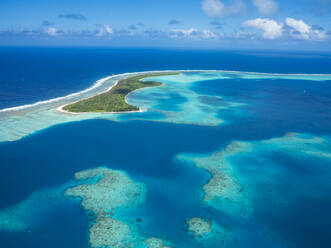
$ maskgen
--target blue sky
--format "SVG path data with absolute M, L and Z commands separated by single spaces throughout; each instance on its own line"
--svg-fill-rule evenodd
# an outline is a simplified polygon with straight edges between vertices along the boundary
M 40 45 L 99 46 L 163 47 L 226 49 L 230 48 L 257 49 L 331 50 L 331 0 L 194 0 L 88 0 L 43 0 L 0 0 L 0 45 Z

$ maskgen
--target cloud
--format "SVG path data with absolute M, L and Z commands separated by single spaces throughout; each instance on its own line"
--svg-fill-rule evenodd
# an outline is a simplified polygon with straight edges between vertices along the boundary
M 204 39 L 216 39 L 218 36 L 216 34 L 209 30 L 200 30 L 192 28 L 188 29 L 172 29 L 170 32 L 170 38 L 180 38 L 195 39 L 199 40 Z
M 268 18 L 257 18 L 257 19 L 245 21 L 243 24 L 244 27 L 247 27 L 259 29 L 263 31 L 262 36 L 262 37 L 266 39 L 270 39 L 272 40 L 281 37 L 283 33 L 283 25 L 282 23 L 278 23 L 274 20 L 272 20 Z
M 50 36 L 56 36 L 65 35 L 65 32 L 54 27 L 49 27 L 43 31 L 45 32 L 45 33 Z
M 177 25 L 181 23 L 181 22 L 175 19 L 173 19 L 169 21 L 168 24 L 171 25 Z
M 262 15 L 269 16 L 275 14 L 278 10 L 278 3 L 273 0 L 253 0 L 253 4 L 259 11 Z
M 290 17 L 286 17 L 284 25 L 283 23 L 279 23 L 274 20 L 267 18 L 259 18 L 252 20 L 245 21 L 243 24 L 244 27 L 255 28 L 263 31 L 262 37 L 266 39 L 271 39 L 271 40 L 279 38 L 283 36 L 290 39 L 320 41 L 328 39 L 328 35 L 324 28 L 317 25 L 311 26 L 307 24 L 302 20 L 297 20 Z
M 289 17 L 287 17 L 285 21 L 286 25 L 303 34 L 307 34 L 311 31 L 311 27 L 305 23 L 301 20 L 297 20 Z
M 232 0 L 233 3 L 230 5 L 226 5 L 222 2 L 219 0 L 202 0 L 201 4 L 202 8 L 202 9 L 207 16 L 215 18 L 222 18 L 237 14 L 243 10 L 245 6 L 243 2 L 240 0 Z
M 46 33 L 50 35 L 51 36 L 56 36 L 57 34 L 57 29 L 53 27 L 50 27 L 46 29 Z
M 84 15 L 80 14 L 70 13 L 72 14 L 61 14 L 58 16 L 59 18 L 70 19 L 82 21 L 86 21 L 87 19 Z
M 210 22 L 210 26 L 211 25 L 216 29 L 221 29 L 225 23 L 224 22 L 220 22 L 215 20 L 215 21 Z
M 107 24 L 98 25 L 100 26 L 100 29 L 95 35 L 99 37 L 111 37 L 114 33 L 114 32 L 111 26 Z
M 297 20 L 293 18 L 287 17 L 285 21 L 285 23 L 289 29 L 289 33 L 292 38 L 304 40 L 323 40 L 327 38 L 327 35 L 325 31 L 322 27 L 315 25 L 312 27 L 307 24 L 302 20 Z

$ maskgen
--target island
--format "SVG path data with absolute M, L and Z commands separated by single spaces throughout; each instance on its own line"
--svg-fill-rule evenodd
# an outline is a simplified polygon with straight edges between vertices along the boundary
M 139 111 L 139 108 L 137 106 L 133 106 L 127 103 L 125 99 L 128 94 L 136 90 L 143 88 L 150 87 L 154 87 L 162 85 L 162 83 L 154 81 L 142 81 L 142 79 L 150 77 L 172 75 L 178 75 L 180 72 L 159 72 L 155 73 L 151 73 L 132 77 L 120 80 L 116 83 L 109 89 L 105 92 L 83 100 L 62 107 L 63 111 L 75 113 L 92 112 L 128 112 Z

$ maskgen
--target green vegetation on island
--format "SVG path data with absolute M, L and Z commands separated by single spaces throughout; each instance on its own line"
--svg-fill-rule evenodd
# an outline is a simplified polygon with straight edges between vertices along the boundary
M 125 100 L 126 95 L 135 90 L 147 87 L 154 87 L 162 85 L 160 82 L 152 81 L 140 81 L 143 79 L 149 77 L 171 75 L 176 75 L 180 73 L 174 72 L 161 72 L 159 73 L 153 73 L 131 77 L 124 79 L 120 80 L 117 84 L 108 91 L 78 102 L 67 105 L 63 107 L 63 110 L 71 112 L 79 113 L 86 112 L 119 112 L 136 111 L 140 109 L 135 106 L 129 105 Z

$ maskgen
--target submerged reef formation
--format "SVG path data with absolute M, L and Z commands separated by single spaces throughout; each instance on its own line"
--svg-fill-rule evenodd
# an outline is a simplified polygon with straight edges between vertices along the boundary
M 78 186 L 70 187 L 65 191 L 65 195 L 79 198 L 84 209 L 92 212 L 94 216 L 94 220 L 89 230 L 89 240 L 91 247 L 122 248 L 126 247 L 149 248 L 170 248 L 170 246 L 166 246 L 161 239 L 155 238 L 148 238 L 140 234 L 135 227 L 130 226 L 114 216 L 114 212 L 120 209 L 124 209 L 141 205 L 145 202 L 147 192 L 145 184 L 133 181 L 126 173 L 109 169 L 104 167 L 82 171 L 75 174 L 75 178 L 78 182 Z
M 206 184 L 202 186 L 203 192 L 203 201 L 217 209 L 218 209 L 233 216 L 242 216 L 247 217 L 253 210 L 252 204 L 247 192 L 246 192 L 236 176 L 230 163 L 227 158 L 235 154 L 242 152 L 246 152 L 250 150 L 249 144 L 235 141 L 230 144 L 223 150 L 208 156 L 192 154 L 181 154 L 177 155 L 177 159 L 190 163 L 192 163 L 197 167 L 207 170 L 211 174 L 211 178 Z
M 158 121 L 175 123 L 208 126 L 216 126 L 226 122 L 219 115 L 220 111 L 238 108 L 244 106 L 244 103 L 235 102 L 227 100 L 220 96 L 202 94 L 194 90 L 193 87 L 197 82 L 197 78 L 190 74 L 182 73 L 178 75 L 171 75 L 148 78 L 145 80 L 153 80 L 164 83 L 162 87 L 156 87 L 143 91 L 134 92 L 128 96 L 127 101 L 131 104 L 148 110 L 154 113 L 157 113 L 163 117 L 156 120 Z M 143 115 L 140 119 L 144 119 Z M 221 75 L 220 78 L 224 78 Z
M 291 132 L 284 135 L 283 137 L 275 138 L 268 140 L 261 141 L 259 145 L 267 147 L 267 146 L 271 149 L 278 149 L 279 151 L 293 155 L 308 156 L 313 156 L 321 158 L 330 159 L 331 155 L 329 148 L 331 144 L 329 139 L 311 135 L 310 134 L 296 133 Z
M 238 247 L 239 242 L 244 244 L 246 238 L 235 236 L 241 233 L 246 235 L 266 236 L 266 242 L 274 242 L 272 230 L 262 227 L 263 232 L 257 234 L 251 230 L 250 222 L 254 222 L 252 216 L 258 213 L 259 201 L 269 201 L 275 205 L 275 209 L 286 207 L 291 202 L 304 197 L 326 197 L 324 192 L 329 192 L 328 184 L 330 177 L 329 173 L 324 173 L 330 161 L 330 139 L 326 136 L 322 137 L 300 133 L 288 133 L 283 136 L 263 140 L 246 142 L 238 141 L 233 141 L 218 152 L 207 154 L 184 153 L 176 155 L 177 159 L 206 171 L 210 174 L 210 178 L 201 185 L 203 208 L 209 211 L 203 212 L 192 211 L 189 216 L 185 215 L 180 220 L 179 226 L 184 224 L 183 233 L 188 240 L 181 240 L 164 232 L 150 228 L 148 218 L 156 218 L 146 204 L 146 206 L 151 215 L 144 215 L 147 192 L 147 188 L 144 183 L 135 181 L 125 172 L 102 167 L 85 170 L 75 173 L 75 179 L 65 184 L 52 188 L 48 188 L 34 192 L 20 203 L 0 211 L 0 231 L 20 232 L 36 230 L 41 217 L 67 201 L 79 202 L 84 209 L 90 214 L 88 236 L 90 246 L 94 248 L 122 248 L 126 247 L 139 248 L 166 248 L 175 247 L 176 241 L 183 247 L 187 247 L 185 242 L 192 247 Z M 311 177 L 310 171 L 319 171 L 321 172 L 314 183 L 310 181 Z M 288 180 L 284 180 L 284 175 L 293 180 L 288 185 Z M 217 212 L 221 214 L 210 215 Z M 174 241 L 169 241 L 168 236 Z
M 225 244 L 223 243 L 232 244 L 233 242 L 233 237 L 230 236 L 230 230 L 223 228 L 218 225 L 212 220 L 208 220 L 198 217 L 194 217 L 186 221 L 187 232 L 193 237 L 193 238 L 202 243 L 208 244 L 208 247 L 212 247 L 216 244 Z
M 129 247 L 130 243 L 135 242 L 136 237 L 134 235 L 131 231 L 129 226 L 119 220 L 117 220 L 112 217 L 113 211 L 119 208 L 125 208 L 139 205 L 145 203 L 146 191 L 146 186 L 142 183 L 135 182 L 125 173 L 121 171 L 114 171 L 105 167 L 101 167 L 76 173 L 75 176 L 76 180 L 83 181 L 83 184 L 67 189 L 65 194 L 69 196 L 78 197 L 82 199 L 82 206 L 87 210 L 92 211 L 95 216 L 94 223 L 90 229 L 89 234 L 89 240 L 92 247 Z M 83 180 L 89 180 L 85 182 L 85 184 Z
M 202 237 L 209 234 L 211 231 L 211 226 L 210 221 L 204 220 L 198 217 L 193 217 L 195 218 L 192 218 L 187 221 L 188 229 L 194 236 L 197 236 Z
M 310 135 L 308 134 L 288 133 L 284 136 L 260 141 L 246 142 L 233 141 L 221 151 L 214 153 L 205 155 L 201 154 L 192 154 L 186 153 L 177 155 L 176 158 L 180 161 L 186 162 L 209 172 L 211 176 L 208 182 L 202 186 L 203 194 L 203 201 L 213 207 L 222 211 L 232 217 L 249 217 L 254 210 L 253 201 L 257 196 L 252 193 L 256 190 L 251 187 L 260 187 L 262 185 L 272 185 L 282 165 L 278 162 L 271 159 L 273 154 L 286 154 L 293 159 L 306 163 L 310 159 L 331 159 L 331 154 L 329 151 L 330 144 L 329 139 Z M 237 163 L 241 167 L 246 167 L 247 171 L 245 174 L 237 174 Z M 267 192 L 272 192 L 272 188 L 268 187 Z M 268 167 L 263 167 L 264 163 L 268 163 Z M 262 167 L 255 166 L 260 163 Z M 308 186 L 300 185 L 300 188 Z M 261 184 L 257 186 L 256 182 Z M 247 176 L 247 172 L 251 173 Z
M 62 108 L 66 111 L 77 113 L 88 112 L 120 112 L 137 111 L 140 109 L 138 107 L 130 105 L 126 102 L 125 97 L 131 92 L 141 88 L 150 87 L 160 86 L 162 84 L 155 81 L 141 81 L 142 79 L 153 76 L 171 75 L 175 75 L 180 73 L 173 72 L 173 73 L 168 72 L 166 73 L 153 73 L 145 75 L 141 75 L 127 78 L 121 80 L 108 91 L 97 95 L 87 99 L 83 100 L 65 106 Z
M 66 190 L 65 194 L 69 196 L 79 197 L 82 198 L 82 205 L 86 210 L 90 210 L 96 214 L 108 213 L 119 207 L 127 207 L 135 205 L 143 204 L 145 200 L 146 188 L 144 184 L 135 182 L 129 178 L 127 174 L 121 171 L 114 171 L 104 167 L 93 169 L 76 173 L 74 178 L 77 180 L 92 179 L 97 180 L 97 182 L 82 184 Z
M 96 217 L 95 224 L 90 228 L 89 232 L 89 240 L 92 247 L 124 247 L 125 241 L 127 238 L 131 238 L 130 235 L 130 230 L 129 226 L 120 221 L 113 218 L 102 215 Z
M 171 248 L 169 241 L 164 241 L 151 235 L 142 234 L 137 226 L 131 223 L 125 223 L 117 212 L 125 212 L 126 209 L 139 206 L 145 203 L 147 190 L 145 184 L 133 181 L 125 172 L 114 170 L 104 167 L 95 168 L 75 173 L 75 180 L 57 187 L 36 191 L 18 204 L 0 211 L 0 231 L 19 232 L 33 229 L 35 224 L 38 226 L 40 216 L 56 208 L 60 204 L 66 204 L 69 200 L 80 201 L 83 208 L 91 214 L 89 229 L 89 242 L 91 247 L 116 248 Z
M 172 248 L 169 246 L 164 244 L 166 243 L 162 240 L 157 238 L 149 238 L 144 241 L 146 245 L 146 248 Z

